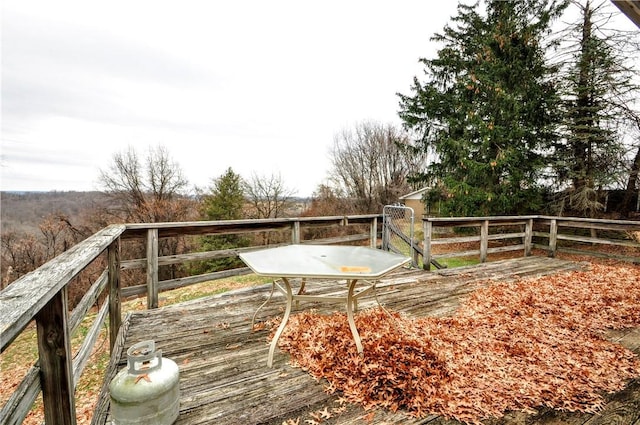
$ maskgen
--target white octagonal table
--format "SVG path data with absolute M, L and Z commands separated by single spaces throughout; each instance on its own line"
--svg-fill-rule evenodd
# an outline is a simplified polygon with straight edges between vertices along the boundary
M 274 278 L 272 289 L 277 288 L 286 296 L 286 309 L 282 320 L 271 343 L 267 365 L 272 368 L 274 352 L 279 338 L 287 324 L 294 301 L 340 302 L 345 304 L 348 321 L 358 352 L 362 354 L 363 348 L 354 318 L 354 307 L 358 298 L 374 290 L 375 295 L 375 281 L 390 272 L 410 262 L 410 258 L 402 255 L 367 247 L 357 246 L 325 245 L 309 245 L 296 244 L 253 251 L 239 254 L 239 256 L 256 275 Z M 330 281 L 347 280 L 347 292 L 345 296 L 323 295 L 307 295 L 303 293 L 306 279 L 324 279 Z M 299 291 L 294 295 L 289 279 L 300 278 L 302 283 Z M 356 290 L 356 283 L 360 280 L 365 280 L 367 284 L 363 289 Z

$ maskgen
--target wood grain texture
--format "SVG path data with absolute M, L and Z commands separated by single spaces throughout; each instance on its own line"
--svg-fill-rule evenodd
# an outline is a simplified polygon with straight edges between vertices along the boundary
M 81 271 L 89 264 L 115 240 L 120 236 L 125 229 L 125 225 L 112 225 L 100 231 L 90 238 L 76 245 L 32 272 L 15 281 L 0 293 L 0 339 L 2 351 L 6 348 L 48 302 L 57 294 Z
M 134 312 L 128 316 L 107 375 L 112 378 L 125 364 L 124 354 L 129 346 L 144 339 L 154 339 L 164 356 L 176 361 L 180 369 L 181 405 L 177 425 L 212 424 L 287 424 L 288 420 L 302 424 L 398 424 L 461 425 L 455 421 L 433 415 L 423 418 L 408 417 L 400 411 L 395 413 L 381 410 L 365 411 L 360 407 L 351 405 L 340 406 L 337 395 L 326 394 L 322 382 L 317 382 L 302 370 L 291 367 L 285 354 L 276 351 L 273 369 L 266 368 L 269 330 L 250 330 L 252 314 L 268 295 L 270 285 L 261 285 L 149 311 Z M 491 262 L 473 266 L 428 272 L 415 269 L 401 269 L 378 283 L 378 296 L 384 307 L 416 316 L 442 316 L 451 314 L 479 283 L 488 279 L 513 279 L 539 276 L 582 268 L 584 264 L 539 257 L 523 257 L 516 259 Z M 639 385 L 635 382 L 612 398 L 600 415 L 578 414 L 541 409 L 535 414 L 511 412 L 502 417 L 484 421 L 486 425 L 511 424 L 592 424 L 609 423 L 632 424 L 637 416 Z M 637 329 L 611 332 L 610 337 L 638 353 L 640 334 Z M 278 294 L 259 312 L 258 321 L 264 321 L 281 316 L 284 305 L 284 298 Z M 109 421 L 108 394 L 103 391 L 93 424 L 104 425 Z M 300 308 L 315 308 L 322 312 L 340 311 L 340 307 L 323 304 L 304 303 Z M 307 293 L 331 292 L 337 288 L 306 283 Z M 375 307 L 375 300 L 371 297 L 359 302 L 360 308 Z M 596 422 L 604 415 L 613 422 Z M 314 417 L 322 418 L 323 413 L 327 418 L 314 422 Z

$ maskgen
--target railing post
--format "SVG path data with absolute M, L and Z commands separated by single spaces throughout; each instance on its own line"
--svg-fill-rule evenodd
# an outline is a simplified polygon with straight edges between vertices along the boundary
M 487 261 L 488 242 L 489 230 L 488 232 L 489 226 L 489 220 L 484 220 L 481 224 L 480 252 L 480 262 L 483 263 Z
M 40 369 L 45 421 L 46 425 L 76 425 L 76 420 L 74 393 L 74 385 L 72 365 L 72 356 L 68 324 L 68 311 L 67 290 L 64 286 L 35 316 L 36 321 Z
M 291 238 L 292 244 L 299 244 L 300 242 L 300 222 L 297 220 L 295 220 L 292 225 L 292 233 Z
M 110 244 L 107 250 L 108 264 L 109 298 L 109 334 L 110 352 L 113 352 L 119 329 L 121 325 L 121 296 L 120 273 L 120 237 Z
M 553 218 L 555 219 L 551 219 L 550 225 L 549 236 L 549 248 L 548 257 L 555 257 L 557 248 L 557 242 L 558 230 L 557 219 Z
M 158 307 L 158 291 L 159 293 L 158 284 L 158 228 L 148 229 L 147 236 L 147 309 L 153 309 Z
M 390 235 L 387 216 L 385 215 L 383 218 L 383 223 L 381 237 L 381 249 L 387 251 L 389 250 L 389 243 Z
M 532 246 L 533 224 L 533 219 L 530 219 L 526 222 L 525 227 L 524 250 L 524 256 L 531 256 Z
M 373 217 L 373 218 L 370 225 L 370 247 L 375 249 L 376 247 L 377 249 L 377 226 L 378 228 L 377 221 L 377 217 Z
M 432 233 L 433 225 L 431 221 L 423 219 L 422 224 L 423 222 L 423 269 L 429 271 L 431 264 L 431 245 Z

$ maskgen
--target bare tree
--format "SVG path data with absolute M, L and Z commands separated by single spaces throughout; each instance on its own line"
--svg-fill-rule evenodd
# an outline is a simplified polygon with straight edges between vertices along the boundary
M 177 163 L 171 161 L 168 151 L 162 145 L 149 150 L 143 165 L 136 152 L 131 146 L 127 150 L 113 155 L 113 161 L 107 170 L 100 172 L 100 180 L 111 199 L 111 212 L 123 221 L 146 222 L 175 221 L 185 219 L 191 206 L 182 193 L 187 187 L 188 183 Z
M 280 174 L 272 174 L 269 176 L 261 176 L 254 173 L 249 180 L 245 180 L 244 185 L 244 191 L 247 197 L 250 209 L 247 215 L 251 218 L 274 218 L 283 217 L 286 213 L 286 209 L 290 204 L 295 193 L 293 189 L 286 187 Z
M 34 234 L 11 232 L 3 232 L 1 238 L 1 255 L 2 269 L 5 276 L 2 280 L 3 287 L 19 277 L 38 268 L 48 260 L 46 254 L 44 245 L 40 242 Z
M 390 124 L 385 125 L 373 122 L 363 122 L 350 129 L 346 129 L 335 137 L 332 152 L 332 169 L 330 173 L 331 182 L 353 200 L 359 212 L 368 213 L 379 211 L 386 204 L 397 202 L 399 196 L 412 190 L 407 178 L 426 167 L 426 154 L 416 149 L 410 149 L 411 145 L 409 135 L 402 130 Z
M 47 260 L 55 257 L 64 252 L 91 234 L 93 232 L 87 227 L 80 228 L 72 224 L 70 218 L 64 214 L 59 212 L 47 215 L 38 226 L 42 236 L 41 240 L 44 247 L 44 254 Z
M 169 152 L 163 147 L 150 148 L 144 161 L 140 160 L 136 151 L 131 146 L 127 150 L 113 155 L 113 161 L 107 170 L 100 173 L 100 179 L 109 198 L 107 209 L 120 222 L 144 222 L 148 223 L 198 220 L 197 207 L 192 199 L 185 194 L 188 183 L 177 163 L 171 160 Z M 174 255 L 189 249 L 184 238 L 169 238 L 160 240 L 159 248 L 161 255 Z M 160 268 L 160 278 L 175 278 L 181 273 L 175 265 Z M 144 245 L 130 247 L 131 256 L 140 256 L 144 251 Z
M 357 213 L 354 205 L 339 188 L 335 188 L 325 184 L 321 184 L 316 189 L 313 194 L 311 201 L 307 208 L 302 212 L 301 216 L 305 217 L 326 216 L 348 215 Z
M 321 184 L 316 189 L 313 194 L 311 201 L 301 215 L 303 217 L 336 216 L 340 216 L 356 214 L 356 207 L 352 201 L 341 192 L 339 188 L 335 188 L 325 184 Z M 351 226 L 333 226 L 327 227 L 322 226 L 305 228 L 302 236 L 304 240 L 328 238 L 346 235 L 355 228 Z
M 58 212 L 47 215 L 39 224 L 40 235 L 14 231 L 2 232 L 0 247 L 0 268 L 3 276 L 2 285 L 6 285 L 21 276 L 36 269 L 49 260 L 61 254 L 91 234 L 91 230 L 83 226 L 77 227 L 71 223 L 70 218 L 63 213 Z

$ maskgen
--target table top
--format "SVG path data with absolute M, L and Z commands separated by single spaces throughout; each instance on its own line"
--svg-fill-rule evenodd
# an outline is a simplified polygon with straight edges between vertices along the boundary
M 362 246 L 324 245 L 308 245 L 295 244 L 284 246 L 253 251 L 239 254 L 239 256 L 255 274 L 262 276 L 279 277 L 336 278 L 341 279 L 378 278 L 410 261 L 409 257 L 386 251 Z

